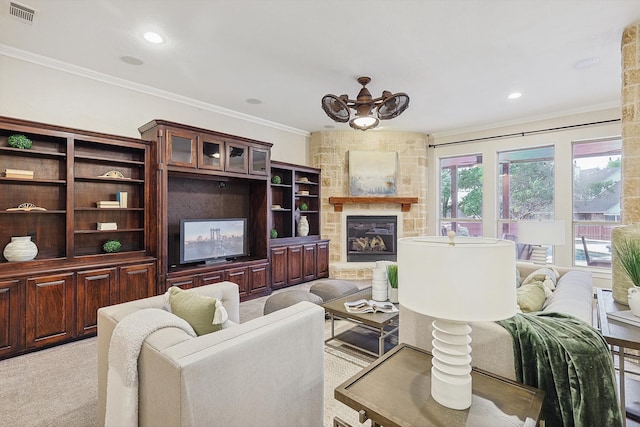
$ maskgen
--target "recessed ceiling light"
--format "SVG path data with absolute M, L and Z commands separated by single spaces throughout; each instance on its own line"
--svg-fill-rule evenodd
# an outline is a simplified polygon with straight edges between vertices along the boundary
M 154 32 L 146 32 L 145 34 L 144 32 L 144 37 L 148 42 L 156 44 L 159 44 L 164 42 L 164 38 L 160 35 Z
M 263 103 L 262 102 L 262 101 L 258 99 L 252 98 L 250 98 L 245 101 L 250 104 L 255 104 L 255 105 Z
M 333 125 L 325 125 L 324 128 L 329 129 L 333 129 L 336 127 Z
M 590 58 L 586 58 L 578 61 L 573 64 L 573 68 L 578 69 L 583 69 L 591 67 L 599 63 L 600 59 L 596 57 L 592 57 Z
M 522 93 L 518 92 L 514 92 L 508 95 L 508 99 L 512 100 L 520 98 L 522 95 Z
M 120 59 L 124 62 L 130 65 L 134 65 L 138 66 L 143 64 L 143 61 L 140 59 L 135 57 L 129 56 L 122 56 Z

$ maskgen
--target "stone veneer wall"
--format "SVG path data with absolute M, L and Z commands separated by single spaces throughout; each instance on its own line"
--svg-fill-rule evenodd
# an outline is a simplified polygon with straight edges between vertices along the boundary
M 371 278 L 371 263 L 348 263 L 341 259 L 342 249 L 345 239 L 342 228 L 342 218 L 344 213 L 352 210 L 360 214 L 383 215 L 400 214 L 398 228 L 401 233 L 400 237 L 427 235 L 427 154 L 428 134 L 381 131 L 364 131 L 348 130 L 339 131 L 316 132 L 311 134 L 309 150 L 311 165 L 322 169 L 321 199 L 321 234 L 323 238 L 330 239 L 330 258 L 329 273 L 332 278 L 364 280 Z M 411 206 L 410 212 L 401 213 L 399 204 L 344 204 L 344 212 L 334 212 L 334 206 L 327 201 L 332 196 L 349 196 L 349 183 L 348 154 L 349 150 L 396 151 L 399 159 L 397 189 L 397 196 L 418 197 L 418 203 Z
M 640 22 L 626 27 L 623 33 L 621 42 L 622 56 L 622 189 L 622 224 L 628 224 L 640 221 Z

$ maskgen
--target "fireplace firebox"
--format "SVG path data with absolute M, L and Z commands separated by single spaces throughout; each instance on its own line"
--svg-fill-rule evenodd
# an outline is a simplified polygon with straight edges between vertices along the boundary
M 346 244 L 347 262 L 371 262 L 379 260 L 397 261 L 397 216 L 346 216 L 347 239 Z

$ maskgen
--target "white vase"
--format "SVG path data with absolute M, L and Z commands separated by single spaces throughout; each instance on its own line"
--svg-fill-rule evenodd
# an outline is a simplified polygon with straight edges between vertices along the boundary
M 297 228 L 298 237 L 299 236 L 307 236 L 309 232 L 309 224 L 306 216 L 301 216 L 298 223 Z
M 388 298 L 388 282 L 386 273 L 386 269 L 380 268 L 374 268 L 372 274 L 372 299 L 376 301 L 386 301 Z
M 640 288 L 635 286 L 628 289 L 628 301 L 630 309 L 633 315 L 640 317 Z
M 6 245 L 3 252 L 3 256 L 9 261 L 26 261 L 33 260 L 36 256 L 38 252 L 38 248 L 31 240 L 31 236 L 20 236 L 16 237 L 11 237 L 11 242 Z

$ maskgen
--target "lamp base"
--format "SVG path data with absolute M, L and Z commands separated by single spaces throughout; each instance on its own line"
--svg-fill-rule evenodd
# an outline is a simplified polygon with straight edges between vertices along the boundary
M 546 265 L 547 263 L 547 248 L 542 246 L 534 246 L 533 249 L 530 259 L 535 264 L 542 265 Z
M 469 408 L 472 400 L 471 357 L 470 337 L 471 327 L 466 323 L 435 319 L 433 323 L 433 354 L 431 376 L 431 394 L 435 401 L 448 408 L 462 410 Z

